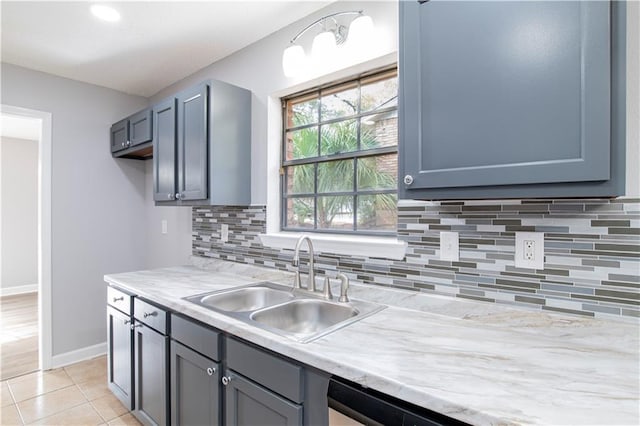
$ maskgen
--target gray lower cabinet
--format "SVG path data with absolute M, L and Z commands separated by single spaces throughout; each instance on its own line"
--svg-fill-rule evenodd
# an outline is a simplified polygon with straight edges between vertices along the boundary
M 133 408 L 133 388 L 132 384 L 133 338 L 133 333 L 131 329 L 131 315 L 123 313 L 112 307 L 107 306 L 108 360 L 108 387 L 123 404 L 130 410 Z
M 251 93 L 244 89 L 219 81 L 209 80 L 181 92 L 153 106 L 154 202 L 158 205 L 246 205 L 251 203 Z
M 134 357 L 135 407 L 134 414 L 144 425 L 164 425 L 169 424 L 169 409 L 168 388 L 169 366 L 168 360 L 169 346 L 169 339 L 166 333 L 167 313 L 162 309 L 136 298 L 134 302 Z
M 112 287 L 107 287 L 107 294 L 107 383 L 108 387 L 121 402 L 130 410 L 134 408 L 133 363 L 133 356 L 132 305 L 132 296 Z
M 172 314 L 171 319 L 171 407 L 172 425 L 177 426 L 187 426 L 220 425 L 222 420 L 221 363 L 220 336 L 217 331 L 191 320 Z
M 303 425 L 303 405 L 295 404 L 248 379 L 230 369 L 224 378 L 226 383 L 225 390 L 225 426 L 252 426 L 256 425 L 287 426 Z
M 172 424 L 184 426 L 219 425 L 221 420 L 221 371 L 220 364 L 175 341 L 171 341 L 171 408 Z
M 434 199 L 612 196 L 624 194 L 625 2 L 589 1 L 525 1 L 487 2 L 436 0 L 425 2 L 410 0 L 400 2 L 399 198 Z

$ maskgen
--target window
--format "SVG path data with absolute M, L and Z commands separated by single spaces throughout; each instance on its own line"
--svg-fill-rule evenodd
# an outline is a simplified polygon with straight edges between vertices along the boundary
M 397 217 L 397 73 L 396 68 L 342 83 L 283 98 L 283 139 L 281 176 L 282 212 L 282 230 L 361 234 L 395 234 Z

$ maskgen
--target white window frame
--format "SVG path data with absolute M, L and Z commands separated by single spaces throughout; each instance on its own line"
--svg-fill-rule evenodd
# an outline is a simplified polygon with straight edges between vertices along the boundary
M 322 233 L 310 233 L 281 231 L 281 202 L 280 171 L 282 139 L 282 117 L 281 98 L 322 85 L 397 63 L 397 53 L 392 53 L 321 77 L 271 94 L 268 98 L 267 149 L 267 195 L 266 218 L 266 233 L 260 235 L 261 243 L 268 247 L 280 249 L 286 248 L 293 249 L 298 238 L 302 235 L 309 235 L 314 242 L 314 248 L 316 252 L 332 254 L 382 258 L 398 260 L 403 259 L 406 251 L 407 243 L 394 236 L 369 236 Z

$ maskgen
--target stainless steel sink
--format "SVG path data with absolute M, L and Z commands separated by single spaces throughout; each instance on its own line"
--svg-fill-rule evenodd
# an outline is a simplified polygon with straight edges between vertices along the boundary
M 252 311 L 268 306 L 271 306 L 291 300 L 295 297 L 291 292 L 261 286 L 259 287 L 251 287 L 234 290 L 218 294 L 214 294 L 202 297 L 199 302 L 201 305 L 217 308 L 218 310 L 231 312 Z
M 261 310 L 252 314 L 251 319 L 264 325 L 295 334 L 312 334 L 330 327 L 336 324 L 358 315 L 359 311 L 352 306 L 326 302 L 321 300 L 309 299 L 303 299 L 294 301 L 282 305 Z
M 384 309 L 384 305 L 356 300 L 344 303 L 326 300 L 320 295 L 303 290 L 293 290 L 289 287 L 269 282 L 264 282 L 233 289 L 213 292 L 184 298 L 185 299 L 211 310 L 219 312 L 265 330 L 305 343 L 323 336 Z

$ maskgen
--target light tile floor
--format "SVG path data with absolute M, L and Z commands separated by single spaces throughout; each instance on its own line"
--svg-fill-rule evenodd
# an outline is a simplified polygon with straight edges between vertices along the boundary
M 133 416 L 107 388 L 107 376 L 106 355 L 50 371 L 32 373 L 0 382 L 0 425 L 83 425 L 136 425 L 140 424 Z

